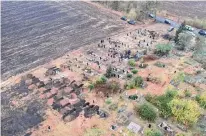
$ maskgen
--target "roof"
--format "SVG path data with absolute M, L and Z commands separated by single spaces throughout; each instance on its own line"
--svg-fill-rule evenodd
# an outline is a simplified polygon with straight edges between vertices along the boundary
M 141 126 L 133 122 L 131 122 L 127 127 L 127 128 L 137 134 L 139 132 L 141 128 Z

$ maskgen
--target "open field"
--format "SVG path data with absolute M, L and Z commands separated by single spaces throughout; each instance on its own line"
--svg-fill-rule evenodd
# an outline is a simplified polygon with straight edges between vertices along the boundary
M 163 10 L 165 10 L 172 14 L 177 15 L 183 18 L 187 17 L 191 18 L 198 17 L 199 19 L 206 18 L 206 9 L 205 11 L 206 6 L 206 2 L 204 1 L 163 1 L 165 2 L 160 2 L 160 8 Z
M 123 28 L 121 23 L 116 15 L 109 13 L 105 10 L 99 9 L 91 5 L 84 2 L 33 2 L 7 2 L 3 1 L 2 4 L 1 15 L 2 15 L 1 19 L 2 24 L 1 25 L 2 33 L 1 42 L 1 53 L 2 57 L 1 64 L 2 79 L 4 80 L 9 77 L 30 69 L 49 61 L 62 55 L 68 51 L 92 42 L 96 40 L 109 35 L 113 32 L 115 32 Z

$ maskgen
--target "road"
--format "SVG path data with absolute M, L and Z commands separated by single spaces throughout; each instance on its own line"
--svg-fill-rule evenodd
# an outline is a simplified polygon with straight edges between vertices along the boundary
M 109 36 L 112 32 L 116 32 L 124 28 L 123 24 L 119 17 L 115 15 L 108 11 L 98 8 L 97 8 L 92 5 L 85 2 L 75 1 L 60 1 L 62 2 L 54 1 L 7 1 L 3 1 L 1 11 L 1 33 L 2 37 L 1 38 L 2 41 L 1 46 L 1 64 L 2 80 L 5 80 L 11 76 L 18 74 L 35 67 L 50 61 L 51 60 L 61 56 L 70 50 L 74 49 L 98 40 L 104 37 Z
M 179 24 L 176 22 L 172 20 L 170 20 L 170 25 L 175 28 L 178 29 L 179 28 L 181 24 Z M 161 16 L 156 16 L 156 21 L 160 23 L 165 23 L 165 21 L 167 18 L 159 17 Z M 193 27 L 194 29 L 193 33 L 197 35 L 199 35 L 199 33 L 197 33 L 201 30 Z M 169 20 L 170 19 L 168 19 L 168 20 Z

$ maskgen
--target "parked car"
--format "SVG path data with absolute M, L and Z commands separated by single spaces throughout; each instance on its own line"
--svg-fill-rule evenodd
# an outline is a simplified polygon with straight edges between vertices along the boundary
M 135 25 L 136 23 L 137 22 L 133 20 L 129 20 L 128 23 L 132 25 Z
M 171 24 L 171 21 L 167 19 L 165 19 L 165 23 L 167 24 Z
M 201 35 L 206 36 L 206 30 L 200 30 L 199 33 Z
M 195 31 L 193 30 L 195 29 L 190 26 L 189 25 L 185 25 L 185 29 L 189 31 Z
M 121 21 L 122 20 L 126 21 L 127 20 L 126 16 L 122 16 L 124 17 L 121 17 Z

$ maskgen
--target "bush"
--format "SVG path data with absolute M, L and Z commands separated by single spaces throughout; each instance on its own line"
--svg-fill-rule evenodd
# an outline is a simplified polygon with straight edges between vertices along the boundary
M 144 133 L 145 135 L 146 136 L 163 136 L 161 132 L 159 130 L 155 129 L 146 129 Z
M 113 71 L 111 66 L 107 67 L 107 69 L 105 75 L 108 79 L 109 78 L 112 77 Z
M 157 117 L 157 114 L 155 110 L 152 106 L 152 105 L 146 103 L 142 104 L 139 108 L 140 109 L 136 108 L 136 112 L 138 112 L 138 113 L 142 119 L 150 121 L 155 121 Z
M 109 105 L 109 104 L 113 103 L 112 102 L 111 98 L 107 98 L 105 101 L 105 103 Z
M 138 76 L 133 79 L 133 80 L 136 87 L 142 87 L 143 81 L 142 77 Z
M 184 72 L 180 72 L 175 76 L 174 80 L 177 82 L 181 82 L 185 81 L 186 76 Z
M 132 78 L 132 74 L 130 73 L 128 73 L 127 76 L 127 78 Z
M 189 90 L 185 90 L 184 93 L 185 97 L 191 97 L 192 94 L 191 93 Z
M 156 45 L 155 53 L 160 56 L 166 55 L 170 53 L 169 52 L 171 49 L 172 48 L 170 44 L 160 44 Z
M 153 104 L 157 102 L 156 101 L 157 96 L 154 96 L 150 94 L 147 94 L 145 97 L 145 99 L 149 102 Z
M 172 111 L 172 113 L 176 120 L 180 122 L 181 123 L 182 123 L 187 126 L 190 126 L 196 123 L 197 122 L 200 115 L 200 110 L 199 106 L 196 101 L 184 99 L 173 99 L 169 104 L 170 107 Z
M 105 76 L 101 76 L 101 78 L 100 76 L 98 80 L 97 78 L 96 84 L 102 84 L 106 83 L 107 79 Z
M 196 100 L 202 108 L 206 109 L 206 93 L 205 91 L 202 95 L 198 95 L 196 96 Z
M 134 59 L 130 59 L 128 62 L 129 65 L 133 67 L 136 66 L 136 61 Z
M 137 69 L 133 69 L 132 72 L 134 74 L 135 74 L 139 71 Z
M 142 77 L 138 76 L 136 77 L 133 78 L 133 79 L 128 82 L 130 83 L 126 83 L 125 88 L 128 89 L 133 89 L 137 87 L 142 87 L 143 81 Z
M 175 98 L 178 94 L 178 91 L 174 90 L 167 90 L 165 95 L 166 95 L 167 98 L 171 99 Z
M 128 82 L 130 83 L 126 83 L 125 88 L 128 89 L 134 89 L 135 87 L 135 85 L 133 81 Z
M 90 91 L 94 89 L 94 84 L 91 84 L 87 87 L 89 87 Z

